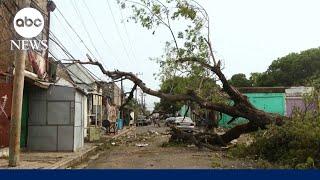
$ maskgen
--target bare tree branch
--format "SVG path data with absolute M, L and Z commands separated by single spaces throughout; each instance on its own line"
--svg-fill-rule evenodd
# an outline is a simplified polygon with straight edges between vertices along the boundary
M 183 63 L 186 62 L 191 62 L 200 64 L 201 66 L 206 68 L 210 70 L 219 77 L 220 80 L 223 86 L 223 90 L 229 95 L 234 102 L 235 104 L 242 103 L 243 103 L 251 107 L 252 107 L 251 103 L 248 101 L 247 97 L 243 95 L 235 88 L 228 83 L 228 81 L 225 76 L 222 72 L 220 68 L 220 61 L 214 66 L 211 65 L 196 57 L 191 57 L 187 58 L 182 58 L 176 61 L 179 62 Z
M 130 3 L 139 5 L 147 9 L 148 9 L 149 12 L 154 16 L 164 25 L 168 28 L 174 41 L 175 45 L 178 51 L 179 48 L 176 37 L 170 24 L 170 18 L 168 13 L 170 12 L 166 12 L 167 20 L 167 22 L 166 22 L 158 15 L 154 14 L 152 10 L 146 5 L 142 3 L 137 2 L 129 0 L 127 0 L 125 1 Z M 163 3 L 159 3 L 163 5 L 167 10 L 167 8 Z

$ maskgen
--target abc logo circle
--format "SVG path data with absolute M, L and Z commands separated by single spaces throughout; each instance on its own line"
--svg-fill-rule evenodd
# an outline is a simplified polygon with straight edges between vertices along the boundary
M 23 8 L 15 15 L 14 20 L 14 28 L 19 35 L 25 38 L 31 38 L 35 37 L 40 34 L 44 27 L 44 19 L 41 13 L 37 10 L 33 8 Z

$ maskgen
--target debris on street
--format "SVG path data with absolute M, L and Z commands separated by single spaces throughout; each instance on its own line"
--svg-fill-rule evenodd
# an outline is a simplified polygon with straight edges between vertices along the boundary
M 145 147 L 149 145 L 150 144 L 144 143 L 136 143 L 138 144 L 134 144 L 138 147 Z

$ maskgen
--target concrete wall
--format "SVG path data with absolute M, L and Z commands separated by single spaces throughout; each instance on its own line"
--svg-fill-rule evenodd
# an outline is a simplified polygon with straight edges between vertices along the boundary
M 83 99 L 85 99 L 83 95 L 81 93 L 77 92 L 75 94 L 75 116 L 74 121 L 75 119 L 74 126 L 74 146 L 75 150 L 79 149 L 79 148 L 83 147 L 84 143 L 84 112 L 85 110 L 82 103 L 84 102 Z
M 30 91 L 29 109 L 29 132 L 27 148 L 31 150 L 42 151 L 75 151 L 83 146 L 84 131 L 83 128 L 84 124 L 83 111 L 83 95 L 77 92 L 74 88 L 58 86 L 51 86 L 48 90 L 36 89 Z

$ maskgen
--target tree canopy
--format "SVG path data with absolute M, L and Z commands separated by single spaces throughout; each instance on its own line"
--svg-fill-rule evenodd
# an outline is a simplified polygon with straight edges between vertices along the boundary
M 274 60 L 267 70 L 266 72 L 260 73 L 256 73 L 252 74 L 252 81 L 254 86 L 299 86 L 308 85 L 310 81 L 319 77 L 320 67 L 320 48 L 314 48 L 303 51 L 299 53 L 291 53 L 286 56 Z
M 229 81 L 229 83 L 235 87 L 251 87 L 252 85 L 252 84 L 251 80 L 247 79 L 245 74 L 239 73 L 238 74 L 234 74 Z

